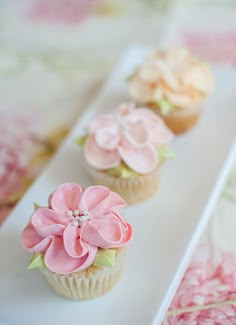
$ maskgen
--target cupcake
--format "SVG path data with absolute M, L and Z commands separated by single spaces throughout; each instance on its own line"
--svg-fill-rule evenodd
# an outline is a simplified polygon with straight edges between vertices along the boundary
M 203 108 L 203 103 L 206 97 L 211 91 L 213 87 L 213 77 L 207 65 L 203 62 L 193 56 L 186 49 L 172 49 L 164 51 L 151 51 L 141 66 L 137 68 L 133 74 L 129 78 L 129 88 L 131 96 L 136 102 L 147 106 L 160 115 L 170 129 L 176 134 L 182 133 L 193 127 L 198 120 Z
M 161 119 L 151 111 L 145 108 L 135 108 L 133 104 L 123 103 L 117 109 L 109 113 L 95 117 L 87 126 L 84 135 L 75 140 L 82 146 L 84 162 L 87 169 L 95 184 L 98 184 L 106 186 L 123 197 L 129 203 L 135 203 L 146 199 L 156 192 L 159 182 L 159 167 L 166 158 L 171 158 L 173 155 L 166 145 L 172 139 L 172 134 Z
M 125 246 L 130 242 L 132 235 L 132 229 L 131 225 L 123 221 L 119 213 L 120 209 L 127 204 L 121 197 L 102 186 L 92 186 L 85 189 L 74 183 L 67 183 L 59 186 L 49 197 L 48 207 L 42 207 L 36 206 L 28 224 L 22 233 L 22 241 L 23 247 L 33 254 L 28 269 L 38 268 L 42 271 L 52 289 L 58 294 L 66 298 L 76 300 L 82 300 L 94 298 L 103 294 L 111 289 L 120 277 L 124 261 Z

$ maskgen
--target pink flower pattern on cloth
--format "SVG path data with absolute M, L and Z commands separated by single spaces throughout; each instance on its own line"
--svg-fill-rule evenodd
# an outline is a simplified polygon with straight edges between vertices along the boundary
M 236 301 L 236 255 L 220 251 L 214 246 L 214 259 L 210 248 L 206 245 L 200 245 L 196 251 L 177 291 L 171 304 L 169 311 L 181 311 L 176 315 L 167 315 L 162 324 L 163 325 L 214 325 L 218 325 L 223 324 L 232 325 L 236 324 L 236 305 L 229 302 Z M 190 312 L 186 312 L 185 308 L 192 308 Z M 206 306 L 209 308 L 204 309 Z
M 88 136 L 86 140 L 84 152 L 87 162 L 93 167 L 100 170 L 104 170 L 118 166 L 122 160 L 134 171 L 141 174 L 152 172 L 158 166 L 157 147 L 169 142 L 173 136 L 171 132 L 165 125 L 161 118 L 151 111 L 145 108 L 137 108 L 136 110 L 132 104 L 121 104 L 116 111 L 96 117 L 87 127 L 87 132 Z
M 119 210 L 126 205 L 125 201 L 115 193 L 102 186 L 93 186 L 83 189 L 78 185 L 74 183 L 66 183 L 59 186 L 49 197 L 49 207 L 40 207 L 35 210 L 27 226 L 24 230 L 22 236 L 22 242 L 24 247 L 32 253 L 40 252 L 45 253 L 44 260 L 46 266 L 53 272 L 61 274 L 66 274 L 82 270 L 93 264 L 98 248 L 108 249 L 109 248 L 121 247 L 129 242 L 132 236 L 132 229 L 130 224 L 124 222 L 119 215 Z
M 236 323 L 236 317 L 235 319 L 236 312 L 236 308 L 234 305 L 226 304 L 224 305 L 219 306 L 212 308 L 211 308 L 204 310 L 194 311 L 190 313 L 185 313 L 179 316 L 172 316 L 167 319 L 169 320 L 165 320 L 162 325 L 235 325 Z

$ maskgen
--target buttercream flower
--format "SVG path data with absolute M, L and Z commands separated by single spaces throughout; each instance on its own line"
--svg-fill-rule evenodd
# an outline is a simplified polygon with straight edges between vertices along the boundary
M 161 119 L 152 112 L 144 108 L 137 108 L 136 110 L 132 104 L 121 104 L 115 112 L 99 116 L 90 122 L 87 128 L 87 136 L 84 149 L 85 157 L 88 163 L 93 167 L 100 170 L 104 170 L 118 166 L 122 161 L 130 168 L 134 171 L 140 174 L 150 173 L 157 167 L 158 163 L 157 148 L 165 144 L 171 140 L 172 134 Z
M 126 244 L 130 241 L 132 234 L 132 229 L 130 225 L 122 220 L 119 215 L 119 210 L 126 205 L 123 199 L 113 192 L 102 186 L 92 186 L 84 190 L 79 185 L 72 183 L 61 184 L 49 197 L 49 207 L 40 207 L 35 210 L 31 218 L 29 223 L 23 232 L 22 237 L 23 246 L 29 251 L 33 253 L 45 253 L 44 258 L 44 262 L 47 268 L 53 272 L 64 274 L 70 273 L 82 270 L 93 264 L 98 248 L 106 249 L 111 248 L 120 247 Z
M 139 102 L 146 104 L 157 103 L 161 104 L 161 100 L 165 100 L 175 107 L 182 108 L 187 108 L 200 101 L 212 90 L 213 84 L 212 76 L 207 65 L 191 55 L 187 50 L 180 48 L 166 50 L 164 51 L 152 51 L 147 57 L 142 65 L 137 70 L 132 77 L 130 83 L 130 88 L 131 96 Z
M 156 50 L 149 53 L 142 64 L 137 68 L 129 79 L 129 88 L 131 97 L 138 103 L 144 104 L 156 113 L 161 116 L 168 128 L 176 134 L 185 132 L 196 124 L 202 112 L 204 100 L 211 91 L 213 87 L 213 78 L 209 68 L 206 64 L 189 53 L 186 49 L 180 48 L 175 48 L 164 51 Z

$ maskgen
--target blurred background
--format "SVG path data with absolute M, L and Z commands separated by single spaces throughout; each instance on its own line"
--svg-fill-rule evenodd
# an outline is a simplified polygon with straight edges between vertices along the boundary
M 0 225 L 29 186 L 51 158 L 66 135 L 88 103 L 93 99 L 121 55 L 129 46 L 139 43 L 152 47 L 185 46 L 202 58 L 216 63 L 236 66 L 236 0 L 230 0 L 63 0 L 0 0 Z M 224 198 L 230 205 L 236 198 L 236 179 L 234 171 L 227 185 Z M 235 325 L 236 313 L 234 308 L 231 312 Z M 166 324 L 175 324 L 176 320 L 168 319 Z M 233 261 L 234 268 L 236 271 L 236 260 Z
M 0 0 L 0 183 L 0 220 L 1 222 L 48 160 L 73 124 L 78 119 L 82 109 L 92 100 L 123 51 L 134 43 L 141 43 L 153 47 L 183 45 L 188 47 L 197 54 L 211 61 L 236 65 L 236 55 L 235 51 L 236 37 L 235 0 L 133 0 L 127 1 L 113 0 Z

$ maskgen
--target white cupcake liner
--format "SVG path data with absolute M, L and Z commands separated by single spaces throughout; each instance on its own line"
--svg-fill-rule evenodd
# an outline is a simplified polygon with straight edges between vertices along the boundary
M 164 121 L 168 128 L 176 134 L 179 134 L 184 132 L 193 127 L 197 122 L 203 110 L 203 106 L 199 105 L 194 106 L 186 108 L 176 108 L 175 110 L 164 115 L 160 112 L 159 108 L 153 105 L 147 106 L 159 115 Z
M 46 278 L 51 288 L 59 295 L 65 298 L 73 300 L 85 300 L 95 298 L 104 294 L 112 289 L 112 288 L 120 278 L 123 267 L 124 262 L 125 248 L 120 248 L 116 250 L 116 255 L 115 266 L 111 268 L 103 266 L 99 267 L 91 266 L 84 270 L 74 273 L 64 275 L 52 272 L 48 269 L 40 269 Z
M 155 169 L 152 173 L 147 174 L 138 176 L 131 179 L 125 179 L 117 177 L 110 175 L 105 172 L 97 170 L 90 166 L 85 162 L 86 169 L 93 180 L 95 184 L 103 185 L 107 187 L 111 190 L 119 194 L 122 198 L 126 200 L 127 203 L 131 204 L 143 201 L 147 199 L 153 195 L 158 189 L 160 176 L 159 175 L 159 168 Z

